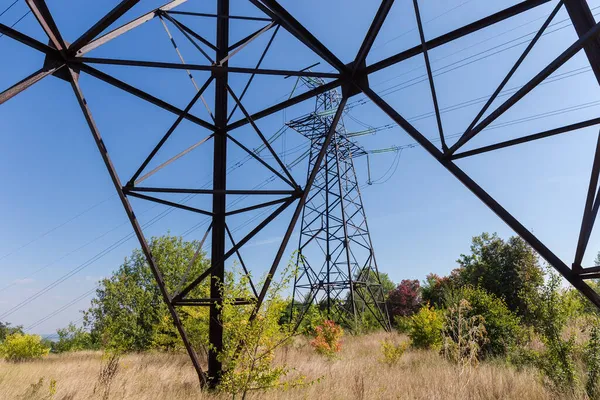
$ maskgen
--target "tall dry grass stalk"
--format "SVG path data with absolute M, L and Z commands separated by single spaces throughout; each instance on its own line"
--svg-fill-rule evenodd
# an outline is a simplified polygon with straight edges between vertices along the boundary
M 535 371 L 517 371 L 498 364 L 483 363 L 465 373 L 434 352 L 408 350 L 397 364 L 389 366 L 381 362 L 381 342 L 390 336 L 384 332 L 360 337 L 346 337 L 339 359 L 330 360 L 318 355 L 306 340 L 299 339 L 287 348 L 279 350 L 278 361 L 285 362 L 294 369 L 291 375 L 305 375 L 313 384 L 284 391 L 276 390 L 251 394 L 251 399 L 318 399 L 322 400 L 347 399 L 552 399 L 552 395 L 543 387 Z M 87 400 L 102 399 L 106 392 L 98 389 L 98 379 L 107 364 L 101 353 L 81 352 L 61 355 L 52 355 L 42 360 L 16 364 L 0 362 L 0 400 L 22 399 Z M 155 400 L 209 400 L 226 399 L 226 396 L 199 392 L 197 378 L 186 356 L 182 354 L 133 354 L 121 357 L 118 367 L 110 383 L 110 389 L 107 399 Z M 34 395 L 28 394 L 30 386 L 39 383 L 41 378 L 44 382 Z M 49 384 L 52 380 L 56 381 L 56 392 L 51 396 Z

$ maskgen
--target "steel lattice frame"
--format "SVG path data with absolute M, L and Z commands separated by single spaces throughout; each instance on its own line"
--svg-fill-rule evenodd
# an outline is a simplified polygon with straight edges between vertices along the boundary
M 355 169 L 353 159 L 368 154 L 361 146 L 348 139 L 342 117 L 338 124 L 303 209 L 296 265 L 298 271 L 294 283 L 292 299 L 291 315 L 301 318 L 313 303 L 325 309 L 328 318 L 351 327 L 358 322 L 359 313 L 370 313 L 385 330 L 391 329 L 387 308 Z M 309 157 L 308 174 L 314 168 L 317 157 L 322 147 L 341 99 L 340 93 L 335 89 L 316 96 L 315 111 L 306 116 L 290 121 L 287 125 L 311 141 Z M 316 88 L 326 83 L 322 79 L 305 77 L 301 78 L 309 88 Z
M 527 55 L 549 22 L 544 24 L 480 114 L 457 142 L 449 147 L 445 144 L 428 55 L 428 51 L 528 11 L 552 0 L 526 0 L 433 39 L 425 40 L 416 0 L 414 4 L 421 40 L 421 44 L 372 64 L 367 64 L 367 56 L 394 2 L 390 0 L 382 1 L 354 60 L 346 65 L 297 20 L 277 0 L 248 0 L 265 14 L 271 28 L 276 26 L 286 30 L 335 69 L 334 73 L 288 71 L 256 68 L 229 67 L 227 60 L 262 31 L 230 46 L 228 34 L 230 18 L 245 18 L 229 15 L 229 0 L 217 0 L 217 17 L 216 43 L 210 43 L 181 23 L 175 24 L 186 34 L 210 47 L 216 61 L 206 65 L 200 65 L 85 57 L 88 52 L 156 17 L 162 17 L 171 20 L 176 13 L 173 9 L 187 0 L 175 0 L 103 35 L 104 31 L 140 0 L 124 0 L 72 43 L 65 42 L 44 0 L 25 0 L 51 42 L 47 45 L 0 23 L 0 33 L 45 54 L 46 60 L 42 68 L 0 94 L 0 105 L 48 75 L 54 75 L 70 83 L 121 201 L 154 274 L 160 290 L 202 383 L 214 385 L 218 382 L 222 367 L 217 357 L 223 342 L 223 329 L 219 322 L 219 284 L 222 279 L 226 260 L 286 208 L 296 203 L 292 217 L 264 284 L 254 299 L 240 299 L 241 304 L 254 303 L 253 320 L 265 296 L 320 167 L 348 99 L 362 93 L 377 106 L 530 245 L 569 282 L 600 308 L 600 297 L 583 280 L 600 277 L 600 265 L 585 269 L 581 264 L 600 205 L 600 194 L 597 189 L 600 172 L 600 140 L 596 150 L 575 259 L 570 267 L 556 255 L 461 169 L 455 164 L 455 160 L 599 124 L 600 119 L 596 118 L 464 152 L 457 152 L 466 143 L 510 108 L 583 48 L 596 78 L 600 84 L 600 24 L 596 23 L 586 0 L 563 0 L 556 7 L 565 7 L 579 38 L 520 89 L 484 118 L 482 116 Z M 175 126 L 184 119 L 211 131 L 214 147 L 213 188 L 209 190 L 187 189 L 152 189 L 135 186 L 135 176 L 123 186 L 112 163 L 78 81 L 81 71 L 177 115 Z M 283 174 L 277 173 L 291 185 L 289 191 L 239 191 L 228 189 L 226 181 L 226 151 L 232 130 L 250 124 L 264 141 L 255 121 L 337 87 L 342 89 L 342 99 L 304 187 L 294 182 L 286 167 L 280 163 Z M 179 294 L 168 293 L 163 279 L 129 201 L 129 195 L 211 216 L 212 220 L 212 259 L 210 269 Z M 210 71 L 215 82 L 214 122 L 206 121 L 192 114 L 190 110 L 200 94 L 183 110 L 96 69 L 91 64 L 125 65 L 142 67 Z M 369 86 L 369 75 L 418 55 L 424 55 L 442 143 L 440 150 Z M 229 74 L 310 76 L 332 80 L 326 84 L 249 115 L 227 85 Z M 225 246 L 227 234 L 226 217 L 249 209 L 228 210 L 225 197 L 233 194 L 282 195 L 279 208 L 227 252 Z M 207 374 L 203 372 L 198 359 L 186 336 L 176 306 L 183 305 L 208 305 L 210 309 L 210 341 L 214 345 L 209 353 Z M 205 211 L 148 196 L 144 192 L 202 193 L 212 196 L 212 211 Z M 211 281 L 211 299 L 186 299 L 185 295 L 209 274 Z M 233 122 L 228 121 L 227 108 L 229 94 L 246 116 Z M 157 148 L 168 139 L 173 127 L 165 136 Z M 209 87 L 207 82 L 198 93 Z

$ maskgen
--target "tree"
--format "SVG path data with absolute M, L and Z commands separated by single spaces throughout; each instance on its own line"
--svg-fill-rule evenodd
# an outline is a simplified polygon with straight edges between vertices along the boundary
M 418 280 L 411 280 L 405 279 L 394 289 L 389 292 L 387 297 L 388 311 L 392 320 L 399 316 L 404 317 L 412 315 L 419 310 L 421 303 L 421 294 L 420 285 Z
M 152 273 L 141 250 L 136 249 L 131 254 L 111 277 L 102 280 L 89 310 L 85 312 L 85 326 L 89 328 L 93 342 L 100 344 L 104 347 L 114 348 L 126 351 L 141 351 L 156 347 L 166 350 L 173 349 L 182 345 L 170 317 Z M 190 282 L 209 267 L 203 252 L 195 257 L 199 242 L 185 242 L 180 237 L 164 236 L 152 238 L 149 244 L 156 263 L 162 273 L 169 293 L 173 293 L 180 287 Z M 196 314 L 195 310 L 182 313 L 182 320 L 189 329 L 191 338 L 196 346 L 201 347 L 205 340 L 207 324 L 198 323 L 197 319 L 208 319 L 207 310 L 201 310 Z M 188 295 L 194 297 L 210 297 L 207 279 Z
M 561 287 L 562 278 L 548 269 L 548 279 L 538 292 L 530 294 L 526 299 L 530 306 L 532 312 L 535 317 L 533 325 L 536 332 L 540 335 L 545 347 L 544 351 L 537 357 L 537 366 L 549 379 L 556 390 L 560 392 L 573 392 L 578 379 L 575 358 L 576 346 L 573 332 L 565 338 L 564 331 L 567 323 L 573 314 L 572 299 Z
M 441 277 L 433 273 L 428 274 L 421 289 L 422 303 L 428 303 L 438 308 L 443 307 L 446 298 L 449 292 L 451 292 L 455 287 L 458 279 L 457 270 L 454 270 L 450 276 L 446 277 Z
M 23 334 L 23 328 L 22 326 L 18 326 L 12 327 L 10 323 L 6 322 L 0 322 L 0 342 L 3 342 L 6 338 L 8 336 L 16 333 L 20 333 Z
M 458 273 L 460 283 L 479 286 L 505 301 L 508 308 L 529 321 L 531 316 L 524 298 L 538 290 L 544 282 L 544 274 L 540 266 L 537 253 L 520 237 L 510 237 L 506 242 L 495 234 L 484 233 L 479 236 L 474 237 L 471 246 L 471 254 L 461 256 L 457 261 L 460 265 Z
M 76 327 L 72 322 L 67 327 L 57 330 L 59 340 L 52 344 L 52 351 L 58 353 L 73 351 L 78 351 L 96 348 L 92 342 L 92 338 L 89 332 L 80 327 Z

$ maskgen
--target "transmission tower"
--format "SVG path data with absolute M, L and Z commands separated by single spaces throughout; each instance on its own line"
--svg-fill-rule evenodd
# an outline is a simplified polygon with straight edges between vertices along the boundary
M 356 96 L 378 109 L 428 153 L 433 159 L 529 244 L 572 285 L 599 308 L 600 296 L 585 280 L 600 278 L 600 265 L 585 266 L 584 259 L 600 207 L 600 136 L 595 150 L 587 192 L 572 195 L 585 198 L 574 259 L 565 261 L 469 175 L 456 161 L 539 140 L 599 125 L 600 119 L 596 117 L 567 124 L 554 125 L 501 142 L 487 134 L 492 144 L 479 145 L 472 139 L 484 136 L 492 124 L 516 106 L 561 67 L 578 54 L 584 55 L 596 81 L 600 85 L 600 25 L 596 21 L 587 0 L 523 0 L 509 6 L 500 6 L 491 13 L 473 21 L 467 12 L 463 24 L 441 35 L 428 38 L 421 20 L 418 0 L 413 0 L 412 7 L 389 0 L 376 1 L 370 16 L 371 22 L 355 56 L 345 63 L 285 7 L 277 0 L 250 0 L 236 3 L 231 11 L 229 0 L 201 1 L 173 0 L 155 9 L 138 0 L 121 0 L 112 10 L 106 10 L 80 37 L 63 37 L 63 33 L 74 31 L 57 24 L 45 0 L 24 0 L 46 38 L 42 41 L 0 22 L 0 34 L 40 53 L 45 58 L 37 70 L 0 92 L 0 105 L 50 76 L 66 81 L 64 89 L 71 89 L 109 176 L 151 269 L 160 292 L 202 385 L 217 386 L 224 370 L 220 358 L 225 331 L 221 319 L 223 296 L 221 289 L 227 261 L 247 248 L 246 244 L 287 209 L 290 213 L 286 228 L 272 261 L 267 264 L 267 278 L 251 297 L 236 300 L 234 305 L 249 308 L 249 322 L 256 319 L 296 225 L 307 203 L 313 202 L 313 183 L 325 182 L 326 188 L 316 192 L 332 197 L 323 210 L 328 213 L 335 203 L 336 196 L 326 189 L 337 186 L 337 198 L 343 200 L 346 209 L 330 220 L 329 233 L 338 235 L 336 225 L 356 209 L 357 215 L 363 212 L 360 202 L 350 202 L 352 192 L 358 194 L 351 162 L 359 153 L 351 143 L 343 140 L 343 130 L 336 129 L 348 101 Z M 485 79 L 498 86 L 473 120 L 467 123 L 456 142 L 444 133 L 442 111 L 439 106 L 429 52 L 450 46 L 493 26 L 508 24 L 536 9 L 549 14 L 516 61 L 498 83 L 490 76 Z M 160 204 L 210 218 L 210 225 L 204 236 L 211 235 L 210 268 L 198 276 L 191 276 L 181 291 L 170 291 L 134 210 L 131 198 Z M 148 155 L 137 152 L 141 165 L 133 175 L 113 163 L 114 148 L 106 145 L 79 77 L 84 75 L 83 87 L 91 81 L 103 82 L 172 114 L 173 124 Z M 297 182 L 266 139 L 257 122 L 336 88 L 341 88 L 341 99 L 327 108 L 331 114 L 309 122 L 323 125 L 313 131 L 322 133 L 327 125 L 327 135 L 312 140 L 311 168 L 306 182 Z M 148 177 L 190 151 L 192 146 L 147 173 L 151 162 L 183 120 L 194 125 L 204 139 L 197 143 L 212 142 L 212 188 L 202 189 L 189 185 L 174 187 L 176 181 L 163 185 L 139 184 Z M 425 129 L 418 129 L 387 100 L 383 91 L 370 85 L 369 77 L 384 72 L 415 57 L 423 59 L 439 135 L 439 147 Z M 135 70 L 157 69 L 204 72 L 206 80 L 183 109 L 112 75 L 116 66 Z M 143 25 L 162 30 L 168 25 L 177 30 L 202 57 L 198 63 L 186 63 L 178 50 L 179 62 L 165 62 L 157 50 L 143 60 L 133 58 L 129 51 L 135 44 L 110 47 L 109 43 L 123 35 L 156 46 L 146 34 L 136 36 L 128 33 Z M 508 84 L 532 52 L 562 9 L 578 37 L 517 90 L 496 104 Z M 320 78 L 328 82 L 265 108 L 247 111 L 244 96 L 256 76 L 273 79 L 285 76 Z M 387 16 L 394 5 L 402 13 L 413 12 L 420 40 L 410 47 L 375 62 L 370 54 L 385 23 L 398 25 Z M 228 148 L 238 146 L 280 180 L 281 189 L 244 189 L 227 180 Z M 289 36 L 275 60 L 283 61 L 288 45 L 301 42 L 308 58 L 322 60 L 332 72 L 297 71 L 278 64 L 267 69 L 262 64 L 279 30 Z M 209 339 L 211 344 L 206 362 L 199 357 L 188 338 L 180 317 L 181 307 L 209 307 Z M 270 210 L 269 215 L 243 236 L 233 238 L 227 223 L 230 217 L 260 209 Z M 354 300 L 346 303 L 356 307 L 359 291 L 369 292 L 358 270 L 372 262 L 375 272 L 374 259 L 344 271 L 354 281 L 347 289 Z M 240 129 L 246 130 L 270 152 L 274 163 L 270 165 L 236 138 Z M 252 21 L 266 25 L 235 43 L 230 34 L 230 21 Z M 169 197 L 176 194 L 206 196 L 211 204 L 194 207 Z M 227 200 L 233 196 L 249 196 L 254 200 L 249 207 L 235 208 Z M 354 253 L 361 233 L 343 232 L 341 243 L 352 243 Z M 210 298 L 195 297 L 195 290 L 203 280 L 210 284 Z M 261 48 L 259 61 L 239 61 L 238 53 L 255 52 Z M 557 91 L 553 96 L 545 96 L 545 102 L 563 103 L 566 91 Z M 4 51 L 2 70 L 18 60 L 12 52 Z M 194 105 L 200 99 L 206 104 L 208 118 L 197 115 Z M 265 47 L 247 46 L 270 31 L 271 35 Z M 239 76 L 246 76 L 244 88 L 238 91 L 231 87 Z M 207 40 L 199 32 L 210 24 L 215 26 Z M 366 221 L 353 215 L 352 222 L 359 228 L 366 228 Z M 337 279 L 334 262 L 328 260 L 330 278 Z M 275 94 L 267 84 L 262 83 L 261 95 Z M 68 15 L 60 21 L 79 21 L 79 15 Z M 338 178 L 332 178 L 323 163 L 334 168 Z M 341 33 L 357 27 L 345 21 Z M 215 94 L 207 100 L 202 96 L 207 90 Z M 238 118 L 228 105 L 244 114 Z M 335 161 L 331 157 L 331 142 L 334 146 Z M 112 97 L 104 96 L 105 104 L 112 101 Z M 108 72 L 100 70 L 103 66 L 111 66 Z M 325 253 L 333 256 L 335 248 Z M 24 72 L 27 68 L 12 68 Z
M 294 284 L 292 314 L 302 316 L 313 303 L 324 309 L 328 317 L 340 323 L 351 326 L 357 322 L 360 314 L 368 311 L 384 329 L 389 329 L 390 325 L 384 296 L 355 169 L 353 158 L 368 154 L 362 147 L 348 139 L 343 121 L 340 119 L 306 202 L 303 211 L 297 257 L 297 275 Z M 340 103 L 341 95 L 336 89 L 317 95 L 314 112 L 289 122 L 289 126 L 310 140 L 309 173 L 315 167 L 318 154 L 324 143 Z M 306 86 L 313 89 L 323 85 L 322 78 L 300 78 Z

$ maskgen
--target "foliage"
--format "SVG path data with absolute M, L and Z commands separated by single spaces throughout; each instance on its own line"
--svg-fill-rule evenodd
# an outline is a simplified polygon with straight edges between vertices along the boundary
M 483 346 L 487 341 L 487 332 L 485 328 L 485 319 L 480 315 L 471 315 L 472 308 L 470 304 L 467 300 L 463 299 L 456 305 L 448 308 L 445 315 L 446 319 L 444 330 L 443 332 L 444 338 L 442 353 L 446 358 L 458 364 L 464 369 L 478 364 L 480 352 Z
M 578 380 L 576 372 L 574 357 L 575 347 L 575 338 L 573 334 L 565 340 L 562 334 L 571 313 L 569 305 L 569 299 L 561 290 L 561 278 L 556 274 L 548 270 L 548 280 L 537 293 L 529 294 L 526 299 L 529 307 L 535 317 L 534 322 L 534 328 L 541 337 L 546 349 L 540 353 L 537 361 L 538 367 L 550 381 L 552 388 L 558 392 L 572 392 L 577 385 Z
M 417 313 L 410 317 L 410 322 L 408 334 L 414 347 L 424 349 L 438 349 L 442 344 L 443 317 L 441 311 L 435 309 L 427 304 L 422 307 Z
M 3 343 L 0 344 L 0 357 L 1 357 L 9 361 L 17 362 L 30 360 L 40 358 L 48 354 L 50 350 L 50 348 L 43 345 L 42 338 L 38 335 L 31 335 L 18 333 L 14 333 L 6 337 Z
M 137 248 L 110 278 L 103 279 L 89 310 L 85 314 L 85 324 L 90 330 L 92 340 L 106 348 L 124 351 L 142 351 L 157 347 L 162 350 L 173 350 L 182 344 L 173 326 L 166 306 L 142 251 Z M 181 238 L 172 236 L 153 237 L 149 244 L 155 261 L 162 274 L 168 290 L 172 293 L 202 273 L 209 266 L 202 252 L 195 258 L 194 256 L 199 246 L 198 242 L 185 242 Z M 197 319 L 208 320 L 207 310 L 202 310 L 201 315 L 184 312 L 181 317 L 185 327 L 190 330 L 190 339 L 195 346 L 201 348 L 207 341 L 206 324 Z M 204 281 L 188 295 L 192 297 L 209 297 L 208 281 Z
M 421 305 L 420 285 L 418 280 L 412 280 L 404 279 L 398 286 L 388 293 L 387 300 L 388 310 L 390 318 L 394 319 L 398 316 L 409 316 L 417 312 Z
M 279 387 L 297 386 L 305 383 L 303 376 L 292 381 L 282 382 L 283 378 L 289 373 L 289 368 L 284 365 L 274 366 L 275 350 L 284 345 L 288 344 L 292 337 L 290 325 L 280 325 L 279 321 L 287 305 L 286 301 L 282 299 L 281 294 L 288 286 L 293 274 L 290 273 L 291 265 L 283 272 L 280 282 L 272 282 L 266 298 L 258 311 L 254 311 L 254 305 L 244 306 L 235 305 L 235 299 L 241 297 L 250 297 L 246 276 L 230 277 L 222 286 L 222 296 L 224 300 L 221 306 L 222 316 L 222 324 L 226 334 L 224 340 L 224 348 L 218 358 L 225 365 L 225 371 L 219 389 L 234 396 L 240 394 L 243 400 L 249 391 Z M 255 317 L 249 319 L 250 314 Z
M 396 365 L 405 352 L 408 347 L 410 343 L 405 341 L 400 343 L 396 343 L 396 342 L 386 337 L 381 343 L 381 347 L 382 357 L 381 361 L 389 366 Z
M 4 341 L 7 336 L 17 333 L 19 333 L 23 334 L 23 328 L 22 326 L 18 326 L 12 327 L 10 323 L 6 322 L 5 323 L 1 322 L 0 323 L 0 343 Z
M 71 323 L 66 328 L 58 329 L 57 332 L 59 340 L 52 345 L 52 351 L 58 353 L 73 351 L 79 351 L 87 349 L 94 349 L 95 347 L 92 342 L 92 338 L 90 333 L 81 328 L 76 327 L 75 325 Z
M 325 314 L 318 305 L 312 304 L 307 306 L 303 304 L 295 304 L 296 309 L 294 312 L 293 321 L 296 322 L 300 315 L 300 313 L 304 313 L 298 327 L 297 332 L 306 335 L 313 335 L 316 327 L 322 324 L 327 318 Z M 279 321 L 280 325 L 291 324 L 292 320 L 290 318 L 292 301 L 288 301 L 282 317 Z
M 411 323 L 411 316 L 396 316 L 393 320 L 393 325 L 398 332 L 401 333 L 406 333 L 409 331 Z
M 437 308 L 443 308 L 445 299 L 450 291 L 454 289 L 456 281 L 456 274 L 452 274 L 448 277 L 441 277 L 433 273 L 427 275 L 423 285 L 421 288 L 422 303 L 428 303 Z
M 384 294 L 387 296 L 390 292 L 396 288 L 396 284 L 390 279 L 388 274 L 383 272 L 379 271 L 379 281 L 376 283 L 380 283 Z M 371 270 L 369 277 L 369 281 L 373 282 L 377 280 L 376 279 L 374 274 Z
M 460 283 L 480 287 L 499 298 L 503 299 L 510 310 L 515 312 L 529 322 L 532 318 L 525 298 L 536 292 L 543 283 L 543 271 L 539 264 L 537 253 L 520 237 L 510 237 L 506 242 L 495 234 L 484 233 L 472 239 L 471 254 L 461 256 L 457 261 L 460 265 L 458 273 Z
M 386 273 L 379 272 L 377 276 L 373 270 L 363 270 L 354 278 L 358 281 L 367 282 L 366 286 L 357 286 L 354 290 L 355 295 L 354 297 L 358 319 L 350 321 L 349 325 L 344 324 L 343 327 L 348 329 L 355 334 L 364 334 L 382 329 L 382 326 L 378 318 L 373 314 L 372 306 L 366 304 L 363 299 L 372 296 L 376 298 L 378 302 L 386 302 L 390 292 L 396 288 L 395 284 Z M 350 300 L 348 295 L 346 301 Z M 380 289 L 376 288 L 380 285 Z
M 446 300 L 447 307 L 458 309 L 462 300 L 466 300 L 470 307 L 465 317 L 481 316 L 485 322 L 485 329 L 487 333 L 487 339 L 485 343 L 481 343 L 481 356 L 504 356 L 515 346 L 521 342 L 524 336 L 524 331 L 520 323 L 520 319 L 515 313 L 510 311 L 503 300 L 479 287 L 466 286 L 452 292 Z
M 590 399 L 600 399 L 600 326 L 597 321 L 591 329 L 590 338 L 585 349 L 585 359 L 587 367 L 587 379 L 585 388 L 587 394 Z
M 342 346 L 341 339 L 344 333 L 342 328 L 333 321 L 327 320 L 315 328 L 315 338 L 310 342 L 311 346 L 320 354 L 330 357 L 334 357 L 341 350 Z

